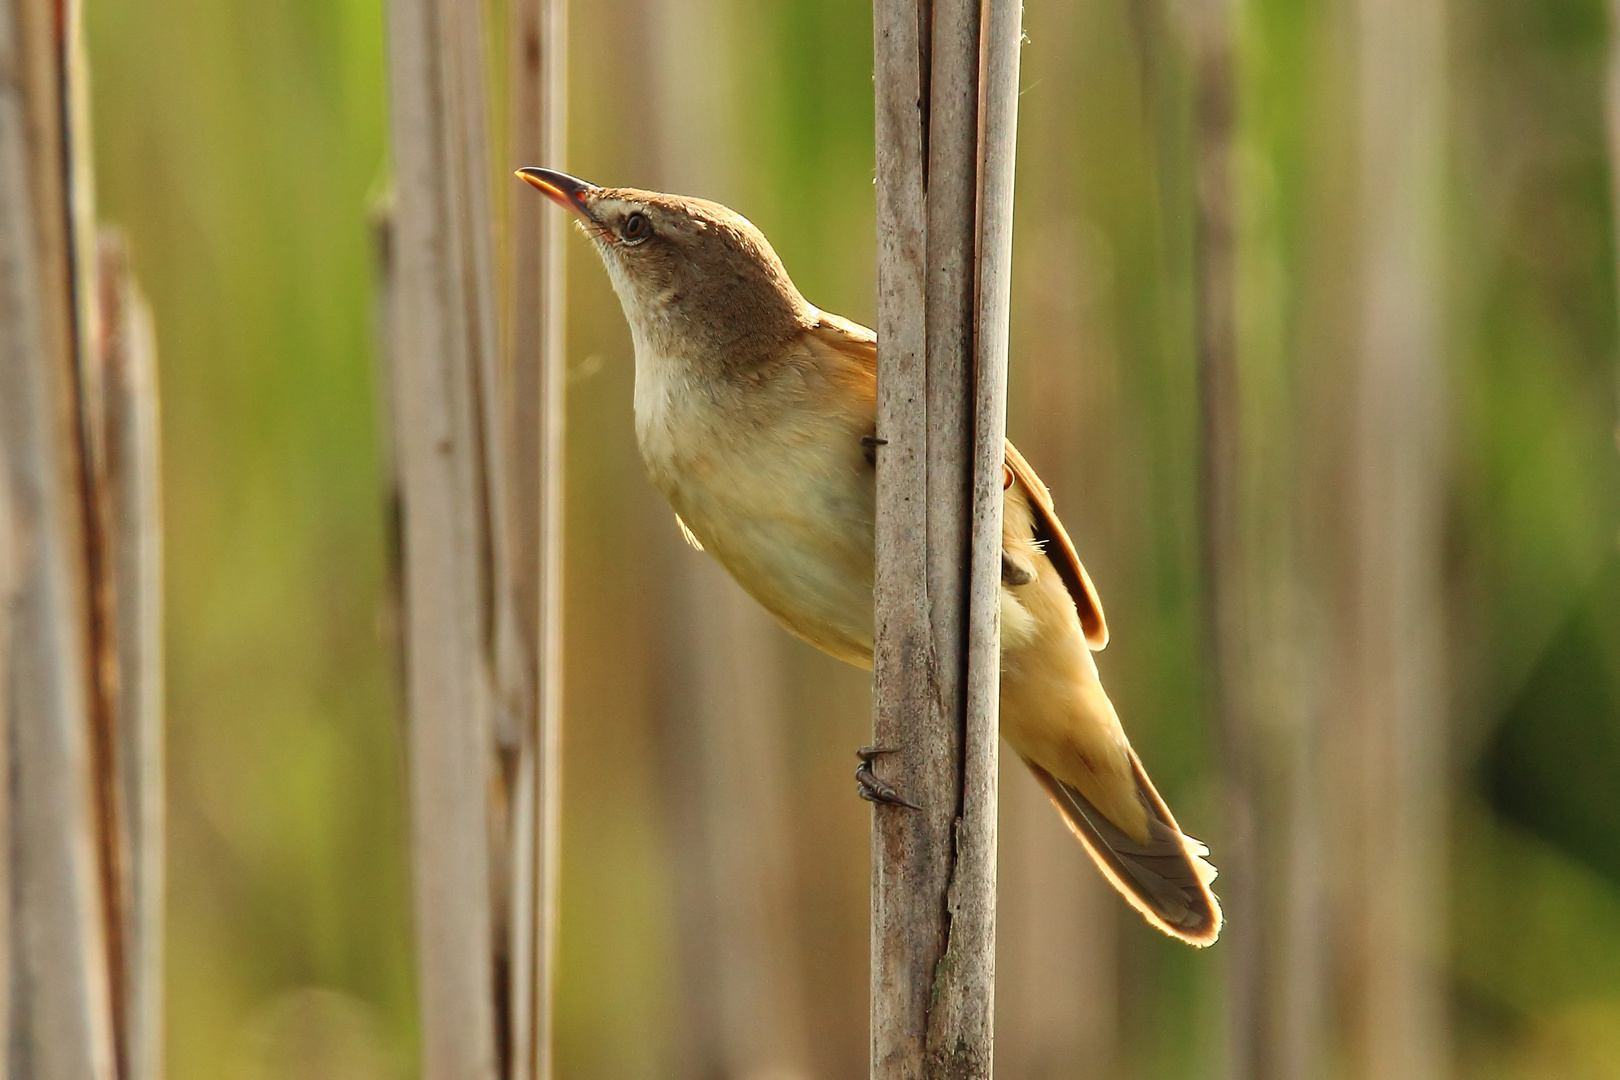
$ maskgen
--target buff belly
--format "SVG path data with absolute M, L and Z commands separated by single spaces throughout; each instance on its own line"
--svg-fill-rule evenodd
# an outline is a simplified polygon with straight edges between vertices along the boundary
M 872 645 L 873 518 L 875 495 L 872 469 L 863 456 L 857 431 L 831 420 L 807 415 L 787 424 L 780 420 L 764 429 L 706 440 L 702 452 L 671 463 L 643 450 L 650 476 L 703 547 L 725 567 L 732 577 L 788 630 L 841 660 L 870 669 Z

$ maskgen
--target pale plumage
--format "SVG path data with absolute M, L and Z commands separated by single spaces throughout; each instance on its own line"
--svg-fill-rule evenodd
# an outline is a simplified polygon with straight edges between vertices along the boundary
M 671 503 L 688 538 L 714 557 L 788 630 L 850 664 L 871 667 L 875 472 L 865 439 L 875 434 L 876 338 L 870 330 L 815 309 L 799 295 L 764 237 L 746 220 L 717 204 L 631 189 L 602 189 L 534 169 L 531 181 L 580 216 L 602 255 L 632 328 L 636 352 L 635 429 L 649 476 Z M 1219 933 L 1221 918 L 1203 845 L 1184 836 L 1128 743 L 1091 656 L 1108 637 L 1100 600 L 1053 510 L 1050 495 L 1028 464 L 1008 443 L 1002 602 L 1002 735 L 1034 772 L 1105 875 L 1154 926 L 1193 944 L 1208 945 Z

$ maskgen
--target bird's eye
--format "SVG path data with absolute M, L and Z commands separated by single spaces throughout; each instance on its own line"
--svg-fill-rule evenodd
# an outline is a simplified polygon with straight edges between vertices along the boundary
M 639 212 L 635 212 L 628 216 L 622 227 L 621 234 L 624 241 L 630 244 L 638 244 L 651 236 L 653 231 L 650 221 L 645 215 Z

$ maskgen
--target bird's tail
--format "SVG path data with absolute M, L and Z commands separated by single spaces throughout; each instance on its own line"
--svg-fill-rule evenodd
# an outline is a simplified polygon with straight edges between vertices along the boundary
M 1182 833 L 1133 751 L 1130 755 L 1139 797 L 1148 812 L 1150 839 L 1143 844 L 1113 824 L 1077 789 L 1026 758 L 1028 765 L 1099 868 L 1122 896 L 1152 924 L 1167 934 L 1199 948 L 1214 943 L 1223 924 L 1220 906 L 1209 886 L 1216 876 L 1216 870 L 1206 859 L 1208 847 Z

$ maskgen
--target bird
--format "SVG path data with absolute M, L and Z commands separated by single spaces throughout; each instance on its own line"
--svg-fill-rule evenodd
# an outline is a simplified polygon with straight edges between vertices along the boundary
M 571 213 L 600 256 L 629 325 L 634 348 L 634 416 L 637 444 L 650 481 L 671 503 L 681 535 L 711 556 L 787 630 L 836 658 L 870 670 L 873 663 L 875 461 L 883 444 L 876 431 L 877 335 L 862 325 L 819 309 L 803 297 L 764 234 L 741 214 L 713 201 L 627 187 L 599 187 L 550 168 L 525 167 L 515 174 Z M 1128 740 L 1092 657 L 1109 640 L 1102 602 L 1054 508 L 1050 492 L 1010 441 L 1004 446 L 1000 734 L 1023 759 L 1106 879 L 1152 926 L 1192 946 L 1208 946 L 1219 936 L 1222 920 L 1206 846 L 1183 833 Z M 881 749 L 866 748 L 858 773 L 862 794 L 874 802 L 914 806 L 870 769 Z

